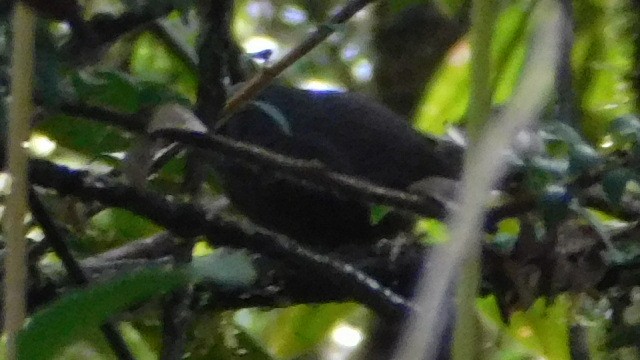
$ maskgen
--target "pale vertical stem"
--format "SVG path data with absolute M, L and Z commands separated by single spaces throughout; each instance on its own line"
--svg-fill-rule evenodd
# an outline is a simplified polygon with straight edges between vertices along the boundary
M 492 43 L 499 6 L 499 2 L 495 0 L 473 0 L 471 46 L 472 52 L 471 75 L 471 89 L 467 128 L 470 136 L 470 148 L 468 154 L 473 153 L 479 139 L 490 116 L 493 96 L 492 89 Z M 452 351 L 453 359 L 473 359 L 478 357 L 480 344 L 480 330 L 475 305 L 475 301 L 481 280 L 481 239 L 475 238 L 466 245 L 470 248 L 466 256 L 463 260 L 456 296 L 456 320 L 454 334 L 454 342 Z
M 433 249 L 424 267 L 421 281 L 417 285 L 416 294 L 416 304 L 420 307 L 409 320 L 393 360 L 433 359 L 442 339 L 441 335 L 446 321 L 449 289 L 459 273 L 459 267 L 468 256 L 469 252 L 476 250 L 479 229 L 482 229 L 485 206 L 490 198 L 490 192 L 500 175 L 504 173 L 507 167 L 504 161 L 496 161 L 502 157 L 518 130 L 534 123 L 539 117 L 550 98 L 553 91 L 555 71 L 558 62 L 560 46 L 559 36 L 560 30 L 560 14 L 558 4 L 553 0 L 543 0 L 538 2 L 534 15 L 536 27 L 531 43 L 528 57 L 518 84 L 509 103 L 497 117 L 483 126 L 482 136 L 477 139 L 473 151 L 468 151 L 463 173 L 459 197 L 459 205 L 454 211 L 449 220 L 451 242 Z
M 24 220 L 27 209 L 27 174 L 28 154 L 23 144 L 28 139 L 33 108 L 32 99 L 34 70 L 35 14 L 21 2 L 16 2 L 12 25 L 13 35 L 13 43 L 11 71 L 11 97 L 7 138 L 7 163 L 11 178 L 11 192 L 7 199 L 4 215 L 4 231 L 7 244 L 7 254 L 5 262 L 5 285 L 4 298 L 5 332 L 7 336 L 7 355 L 10 360 L 17 359 L 16 346 L 16 336 L 24 322 L 26 310 L 26 279 L 27 275 L 25 231 Z

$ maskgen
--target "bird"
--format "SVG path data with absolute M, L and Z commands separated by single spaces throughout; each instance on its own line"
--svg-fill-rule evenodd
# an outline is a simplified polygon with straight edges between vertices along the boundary
M 231 115 L 218 132 L 235 140 L 253 144 L 293 158 L 319 161 L 332 171 L 361 178 L 378 185 L 399 190 L 406 190 L 411 184 L 428 177 L 456 178 L 459 174 L 462 161 L 461 151 L 454 147 L 442 146 L 440 139 L 417 132 L 408 121 L 373 99 L 361 94 L 348 92 L 307 90 L 278 85 L 270 85 L 245 107 Z M 235 208 L 257 224 L 284 234 L 307 244 L 321 244 L 329 246 L 347 243 L 369 243 L 384 237 L 390 237 L 410 227 L 414 220 L 402 214 L 391 212 L 375 225 L 371 220 L 372 205 L 325 191 L 314 190 L 293 181 L 250 169 L 229 159 L 223 159 L 214 167 L 221 178 L 223 187 Z
M 417 132 L 407 120 L 373 99 L 358 93 L 298 89 L 279 85 L 271 85 L 264 90 L 248 105 L 231 115 L 218 130 L 220 134 L 242 142 L 253 144 L 293 158 L 319 161 L 330 170 L 357 177 L 388 188 L 405 191 L 427 179 L 458 179 L 462 168 L 464 145 Z M 410 228 L 415 218 L 404 213 L 390 212 L 377 225 L 371 222 L 372 206 L 331 192 L 316 190 L 285 178 L 252 169 L 231 159 L 218 158 L 214 167 L 221 179 L 223 187 L 235 208 L 257 224 L 289 236 L 303 244 L 332 249 L 336 246 L 354 244 L 372 244 L 383 238 L 390 237 Z M 400 326 L 387 331 L 389 322 L 399 325 L 404 320 L 387 318 L 379 334 L 371 336 L 390 347 L 379 352 L 385 355 L 392 349 Z M 443 333 L 438 359 L 448 359 L 452 336 L 453 306 L 446 306 L 446 318 L 447 328 Z M 412 288 L 415 278 L 403 285 Z

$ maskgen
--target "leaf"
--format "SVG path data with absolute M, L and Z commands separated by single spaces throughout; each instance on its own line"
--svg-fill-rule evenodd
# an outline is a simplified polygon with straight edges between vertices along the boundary
M 556 297 L 553 304 L 548 305 L 545 299 L 538 299 L 527 313 L 533 325 L 538 338 L 542 344 L 545 357 L 549 359 L 570 360 L 571 358 L 569 346 L 569 322 L 571 302 L 568 296 L 564 295 Z
M 226 360 L 267 360 L 276 359 L 266 352 L 264 348 L 258 343 L 257 339 L 250 336 L 242 328 L 238 326 L 234 320 L 234 314 L 229 312 L 223 313 L 218 312 L 214 313 L 200 313 L 195 320 L 189 346 L 187 350 L 189 353 L 188 360 L 209 360 L 213 359 Z
M 342 319 L 358 310 L 361 306 L 351 303 L 342 304 L 300 305 L 279 311 L 277 316 L 263 331 L 261 335 L 268 349 L 278 358 L 290 359 L 299 357 L 320 344 L 326 337 L 329 331 Z
M 469 73 L 469 64 L 470 50 L 468 42 L 462 41 L 452 48 L 439 69 L 417 108 L 416 121 L 415 126 L 421 131 L 441 135 L 445 133 L 447 126 L 458 122 L 466 113 L 469 101 L 468 95 L 470 82 Z
M 569 339 L 569 311 L 571 304 L 568 297 L 563 295 L 557 297 L 554 303 L 550 305 L 547 304 L 546 299 L 542 298 L 538 299 L 531 308 L 525 312 L 519 311 L 512 314 L 509 324 L 508 332 L 516 344 L 511 343 L 512 351 L 517 351 L 517 344 L 522 348 L 519 352 L 525 355 L 544 358 L 558 360 L 570 360 Z M 524 349 L 528 350 L 523 353 Z
M 447 242 L 450 238 L 449 235 L 450 235 L 446 224 L 442 222 L 435 219 L 427 219 L 423 218 L 418 220 L 415 226 L 415 232 L 420 235 L 420 238 L 424 243 L 433 245 L 434 244 L 439 244 Z
M 194 101 L 197 87 L 197 78 L 195 73 L 190 70 L 188 65 L 184 62 L 167 47 L 165 43 L 149 32 L 146 32 L 141 34 L 135 42 L 133 47 L 130 66 L 132 74 L 143 81 L 148 81 L 169 88 L 184 98 Z M 144 95 L 141 99 L 146 99 L 148 95 Z
M 166 103 L 175 103 L 186 107 L 190 105 L 189 100 L 185 97 L 168 88 L 167 85 L 151 81 L 142 81 L 137 85 L 137 89 L 140 103 L 140 108 L 149 108 Z
M 167 292 L 184 284 L 189 280 L 183 272 L 154 269 L 137 272 L 107 283 L 96 285 L 88 289 L 80 290 L 65 296 L 45 309 L 35 314 L 27 325 L 17 336 L 17 346 L 20 359 L 38 360 L 50 359 L 65 346 L 78 337 L 102 324 L 113 315 L 136 303 L 144 300 L 154 295 Z
M 541 195 L 538 201 L 540 210 L 542 211 L 545 224 L 548 228 L 552 227 L 560 223 L 565 218 L 568 213 L 568 206 L 572 198 L 565 187 L 556 185 L 549 185 Z
M 620 202 L 624 194 L 626 189 L 627 183 L 635 178 L 635 174 L 631 170 L 622 168 L 618 168 L 610 171 L 605 174 L 602 183 L 603 190 L 607 196 L 607 197 L 613 204 L 618 205 Z
M 611 265 L 632 265 L 637 264 L 638 260 L 640 260 L 640 245 L 638 244 L 636 239 L 632 239 L 631 241 L 617 242 L 615 248 L 609 248 L 603 253 L 603 257 L 605 261 Z
M 506 233 L 510 235 L 516 236 L 519 234 L 520 230 L 520 220 L 516 218 L 508 218 L 504 219 L 498 223 L 498 231 Z
M 565 123 L 557 121 L 551 123 L 544 127 L 543 131 L 547 132 L 546 133 L 554 135 L 558 139 L 562 140 L 570 145 L 580 145 L 585 143 L 585 141 L 581 135 L 573 128 Z
M 476 307 L 479 311 L 480 319 L 485 329 L 490 330 L 496 337 L 498 332 L 506 330 L 507 326 L 502 319 L 502 314 L 498 304 L 498 301 L 495 295 L 489 295 L 476 300 Z
M 102 106 L 129 113 L 135 113 L 142 109 L 138 90 L 133 79 L 126 74 L 114 71 L 112 72 L 103 71 L 95 73 L 79 72 L 72 77 L 72 82 L 76 91 L 76 96 L 83 102 L 89 103 L 93 105 Z
M 580 122 L 584 133 L 592 140 L 600 138 L 606 130 L 608 122 L 618 116 L 630 113 L 634 108 L 634 87 L 631 82 L 635 75 L 634 55 L 637 50 L 638 43 L 629 27 L 635 21 L 633 12 L 629 10 L 630 0 L 594 0 L 592 1 L 574 1 L 575 42 L 572 54 L 572 69 L 575 81 L 573 88 L 576 92 L 576 101 L 580 108 L 581 115 Z
M 508 218 L 502 220 L 498 223 L 497 232 L 492 242 L 497 248 L 505 250 L 513 248 L 517 241 L 520 230 L 520 221 L 516 218 Z
M 196 279 L 196 281 L 209 281 L 221 286 L 229 288 L 236 288 L 247 287 L 254 283 L 257 279 L 257 273 L 250 256 L 246 251 L 223 250 L 218 250 L 212 254 L 204 256 L 195 257 L 187 269 L 192 278 Z
M 579 175 L 602 164 L 602 159 L 599 153 L 591 146 L 585 143 L 579 143 L 569 147 L 569 173 L 572 175 Z
M 609 131 L 615 143 L 619 145 L 631 143 L 638 143 L 640 138 L 640 119 L 635 115 L 624 115 L 613 120 L 609 127 Z
M 100 250 L 105 250 L 114 246 L 120 245 L 132 240 L 153 235 L 162 230 L 159 226 L 147 219 L 123 209 L 115 208 L 108 208 L 99 212 L 92 217 L 89 222 L 87 231 L 82 240 L 84 246 L 88 247 L 91 251 L 96 252 Z
M 392 211 L 392 208 L 388 206 L 382 205 L 375 205 L 371 207 L 370 214 L 370 224 L 373 225 L 378 225 L 384 218 L 384 217 Z
M 469 102 L 470 70 L 470 47 L 468 36 L 464 36 L 450 51 L 429 83 L 416 111 L 416 127 L 422 131 L 442 135 L 449 125 L 460 122 L 466 114 Z M 532 12 L 532 3 L 525 1 L 515 1 L 501 11 L 496 23 L 494 32 L 492 53 L 493 63 L 493 85 L 496 103 L 505 102 L 511 97 L 512 92 L 519 80 L 519 76 L 525 59 L 528 37 L 527 28 Z M 447 4 L 456 5 L 447 0 Z
M 38 124 L 35 130 L 55 141 L 58 145 L 91 157 L 97 157 L 105 153 L 114 153 L 122 151 L 128 147 L 130 142 L 122 133 L 110 126 L 85 119 L 77 118 L 73 118 L 66 116 L 53 116 Z
M 565 160 L 538 156 L 536 156 L 526 163 L 527 177 L 526 176 L 527 186 L 534 191 L 542 191 L 550 184 L 557 182 L 557 180 L 565 178 L 567 176 L 569 167 L 569 162 Z
M 628 114 L 617 118 L 612 121 L 609 128 L 609 132 L 613 134 L 628 135 L 630 134 L 633 135 L 640 133 L 640 120 L 637 116 L 632 114 Z

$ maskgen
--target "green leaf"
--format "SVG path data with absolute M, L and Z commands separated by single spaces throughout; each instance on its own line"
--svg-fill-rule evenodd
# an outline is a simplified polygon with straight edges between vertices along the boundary
M 608 249 L 603 253 L 603 257 L 606 262 L 612 265 L 631 265 L 636 264 L 640 258 L 640 246 L 635 238 L 629 241 L 619 242 L 616 243 L 616 248 L 612 249 Z
M 86 236 L 83 240 L 84 245 L 88 247 L 93 251 L 105 250 L 114 246 L 121 245 L 129 241 L 150 236 L 157 233 L 162 230 L 159 226 L 147 219 L 125 210 L 117 208 L 107 208 L 94 215 L 89 222 Z
M 498 304 L 498 301 L 495 295 L 489 295 L 476 300 L 476 307 L 479 311 L 480 319 L 485 329 L 489 330 L 496 335 L 501 331 L 506 330 L 507 326 L 502 319 L 502 314 Z
M 130 145 L 130 141 L 119 131 L 108 125 L 85 119 L 77 118 L 73 118 L 66 116 L 53 116 L 38 124 L 35 130 L 55 141 L 58 145 L 91 157 L 98 157 L 105 153 L 114 153 L 123 151 Z
M 175 92 L 167 87 L 167 85 L 151 81 L 142 81 L 137 85 L 137 89 L 140 103 L 140 108 L 148 108 L 153 107 L 170 102 L 174 102 L 186 107 L 190 106 L 189 99 Z
M 558 139 L 562 140 L 570 145 L 580 145 L 585 143 L 585 141 L 579 133 L 574 129 L 570 126 L 565 123 L 556 121 L 544 127 L 544 131 L 554 136 Z
M 635 179 L 635 174 L 631 170 L 622 168 L 618 168 L 613 170 L 606 173 L 602 181 L 603 190 L 607 196 L 608 199 L 614 204 L 618 205 L 620 202 L 625 192 L 626 186 L 629 181 Z
M 371 207 L 370 214 L 370 224 L 373 225 L 378 225 L 384 218 L 384 217 L 392 211 L 392 208 L 388 206 L 382 205 L 374 205 Z
M 571 196 L 567 193 L 567 189 L 565 187 L 556 185 L 549 185 L 540 196 L 538 201 L 539 203 L 539 207 L 542 212 L 545 225 L 549 228 L 558 224 L 565 218 L 569 211 L 568 207 L 571 199 Z
M 602 164 L 602 159 L 599 153 L 591 146 L 585 143 L 579 143 L 569 147 L 569 173 L 573 175 L 578 175 Z
M 134 113 L 141 110 L 141 103 L 139 93 L 134 81 L 129 75 L 118 72 L 112 72 L 103 71 L 95 73 L 81 72 L 75 74 L 72 78 L 72 82 L 76 91 L 76 95 L 81 102 L 85 102 L 97 106 L 103 106 L 129 113 Z
M 344 304 L 300 305 L 279 311 L 277 317 L 266 326 L 261 335 L 266 346 L 277 358 L 286 359 L 297 358 L 316 347 L 324 340 L 331 329 L 336 325 L 338 321 L 358 310 L 361 306 L 351 303 Z
M 520 220 L 516 218 L 508 218 L 501 220 L 498 224 L 498 231 L 506 233 L 510 235 L 516 236 L 519 234 L 520 230 Z
M 571 358 L 569 346 L 569 320 L 571 303 L 569 297 L 565 296 L 558 296 L 551 305 L 548 306 L 545 299 L 538 299 L 528 313 L 530 319 L 543 347 L 545 357 L 549 359 L 570 360 Z
M 516 218 L 508 218 L 500 221 L 498 224 L 498 230 L 493 239 L 492 243 L 500 249 L 506 250 L 512 248 L 516 244 L 520 230 L 520 221 Z
M 527 186 L 534 191 L 542 191 L 550 184 L 557 182 L 557 180 L 565 178 L 568 174 L 569 162 L 565 160 L 537 156 L 526 163 L 527 176 L 526 179 Z
M 573 88 L 576 92 L 576 100 L 580 109 L 582 130 L 592 140 L 598 139 L 605 133 L 608 123 L 618 116 L 630 113 L 634 108 L 634 86 L 630 83 L 634 77 L 634 56 L 638 43 L 629 27 L 634 23 L 634 12 L 628 10 L 633 6 L 630 0 L 592 0 L 592 1 L 574 1 L 575 35 L 575 42 L 572 54 L 572 68 L 575 82 Z
M 635 135 L 640 132 L 640 120 L 637 116 L 632 114 L 628 114 L 617 118 L 612 121 L 609 128 L 609 132 L 613 134 L 628 135 Z
M 549 359 L 570 360 L 569 337 L 569 324 L 570 308 L 571 304 L 567 296 L 558 296 L 553 304 L 547 305 L 546 299 L 542 298 L 538 299 L 530 309 L 525 312 L 519 311 L 511 315 L 508 332 L 516 343 L 511 345 L 511 351 L 518 351 L 518 344 L 520 348 L 520 353 L 536 357 L 541 357 Z
M 205 314 L 201 314 L 197 317 L 192 339 L 187 350 L 190 354 L 188 360 L 209 360 L 213 359 L 220 360 L 275 360 L 279 359 L 268 354 L 264 348 L 258 343 L 256 339 L 248 335 L 247 332 L 237 326 L 232 319 L 227 319 L 228 316 L 222 315 L 212 319 L 212 315 Z
M 448 126 L 457 123 L 466 113 L 469 101 L 468 95 L 470 82 L 469 73 L 469 44 L 464 42 L 451 49 L 449 55 L 443 62 L 440 68 L 434 76 L 434 80 L 430 84 L 418 107 L 415 125 L 421 131 L 441 135 L 445 133 Z
M 439 221 L 435 219 L 429 219 L 423 218 L 418 220 L 415 226 L 415 232 L 420 235 L 420 239 L 427 244 L 439 244 L 447 242 L 449 239 L 449 232 L 447 226 L 444 222 Z
M 85 333 L 99 326 L 112 316 L 128 307 L 155 295 L 167 292 L 187 283 L 188 278 L 183 272 L 154 269 L 141 271 L 107 283 L 101 284 L 69 294 L 33 316 L 25 328 L 18 334 L 17 341 L 18 354 L 20 359 L 38 360 L 50 359 L 66 345 Z
M 608 130 L 617 146 L 631 143 L 634 144 L 638 143 L 640 138 L 640 119 L 634 115 L 624 115 L 613 120 Z
M 417 108 L 415 126 L 422 131 L 441 135 L 445 133 L 448 126 L 460 122 L 466 114 L 469 102 L 470 80 L 470 46 L 467 36 L 459 41 L 450 51 L 441 64 L 439 69 L 428 84 L 422 99 Z M 494 103 L 502 103 L 509 99 L 517 83 L 526 56 L 528 23 L 531 15 L 531 3 L 527 1 L 515 1 L 502 10 L 497 20 L 493 39 L 492 60 L 493 86 L 495 90 Z
M 133 47 L 131 59 L 131 70 L 132 74 L 143 81 L 149 81 L 170 89 L 181 95 L 184 99 L 188 99 L 194 102 L 197 86 L 197 77 L 182 60 L 169 49 L 164 42 L 160 40 L 151 33 L 145 32 L 139 36 Z M 146 101 L 149 95 L 145 95 L 141 98 Z M 195 44 L 195 36 L 193 41 Z
M 230 288 L 246 287 L 254 283 L 257 279 L 257 273 L 249 254 L 243 251 L 228 251 L 218 250 L 212 254 L 198 257 L 194 257 L 192 261 L 187 268 L 191 277 L 199 281 L 210 281 L 220 286 Z

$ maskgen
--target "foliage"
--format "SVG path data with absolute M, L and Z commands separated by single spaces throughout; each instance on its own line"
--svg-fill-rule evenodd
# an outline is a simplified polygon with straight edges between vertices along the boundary
M 537 129 L 523 129 L 523 141 L 514 141 L 519 151 L 505 156 L 516 176 L 515 185 L 492 204 L 497 207 L 509 202 L 531 204 L 527 212 L 488 221 L 487 245 L 502 262 L 499 276 L 487 269 L 485 292 L 495 294 L 479 299 L 477 306 L 487 342 L 487 358 L 510 359 L 538 357 L 570 359 L 569 330 L 574 324 L 587 328 L 591 354 L 612 354 L 638 346 L 636 340 L 619 335 L 639 326 L 631 314 L 639 301 L 631 296 L 638 284 L 637 267 L 640 262 L 637 203 L 640 196 L 640 124 L 633 78 L 638 76 L 637 9 L 631 0 L 573 1 L 575 9 L 575 46 L 571 59 L 577 120 L 559 118 L 552 103 Z M 130 34 L 92 56 L 100 59 L 89 66 L 78 65 L 93 59 L 77 59 L 65 52 L 70 30 L 62 23 L 42 19 L 39 30 L 36 98 L 43 110 L 36 122 L 30 146 L 36 153 L 44 137 L 52 148 L 40 156 L 78 168 L 117 175 L 125 173 L 125 159 L 133 147 L 149 139 L 130 130 L 143 130 L 157 107 L 172 103 L 193 107 L 198 97 L 198 71 L 180 48 L 152 25 Z M 91 359 L 109 358 L 107 347 L 95 327 L 141 301 L 205 278 L 218 284 L 247 287 L 258 275 L 247 255 L 197 258 L 190 272 L 157 270 L 143 271 L 67 294 L 33 315 L 19 340 L 25 359 L 49 358 L 59 351 L 69 359 L 93 352 Z M 331 331 L 348 322 L 366 331 L 372 315 L 357 304 L 299 305 L 277 310 L 201 311 L 189 337 L 192 343 L 187 359 L 294 359 L 327 350 Z M 370 36 L 381 20 L 373 8 L 366 8 L 316 49 L 287 69 L 279 81 L 306 88 L 352 90 L 375 93 L 373 70 L 376 54 Z M 271 0 L 236 0 L 232 31 L 245 52 L 273 51 L 269 59 L 254 58 L 250 66 L 259 68 L 282 57 L 343 2 L 337 0 L 316 2 Z M 47 199 L 76 253 L 90 256 L 162 232 L 161 226 L 130 212 L 58 197 Z M 417 130 L 442 136 L 454 125 L 463 125 L 469 116 L 470 66 L 469 30 L 465 28 L 455 45 L 449 49 L 426 85 L 413 120 Z M 533 0 L 505 1 L 498 14 L 493 40 L 491 76 L 496 114 L 510 99 L 528 52 Z M 137 314 L 120 326 L 139 359 L 156 359 L 161 345 L 161 327 L 155 319 Z M 162 165 L 146 184 L 170 198 L 186 198 L 181 180 L 185 159 L 181 155 Z M 175 28 L 191 53 L 197 44 L 197 24 L 190 1 L 178 1 L 165 22 Z M 0 4 L 0 124 L 5 124 L 10 46 L 7 11 Z M 101 11 L 116 16 L 125 10 L 146 11 L 139 1 L 117 1 L 85 0 L 86 19 Z M 447 226 L 435 219 L 420 219 L 415 230 L 428 244 L 447 241 Z M 465 1 L 437 0 L 436 4 L 449 20 L 464 15 Z M 427 1 L 392 1 L 391 12 L 382 16 L 401 16 L 404 9 Z M 391 211 L 387 205 L 372 205 L 371 223 L 379 223 Z M 219 193 L 216 179 L 209 179 L 205 191 L 211 198 Z M 115 117 L 104 120 L 86 109 L 108 109 Z M 584 301 L 567 293 L 595 294 L 598 300 Z M 51 253 L 41 261 L 47 266 L 58 261 Z M 31 234 L 37 233 L 37 226 L 30 222 Z M 216 274 L 216 261 L 224 269 Z

